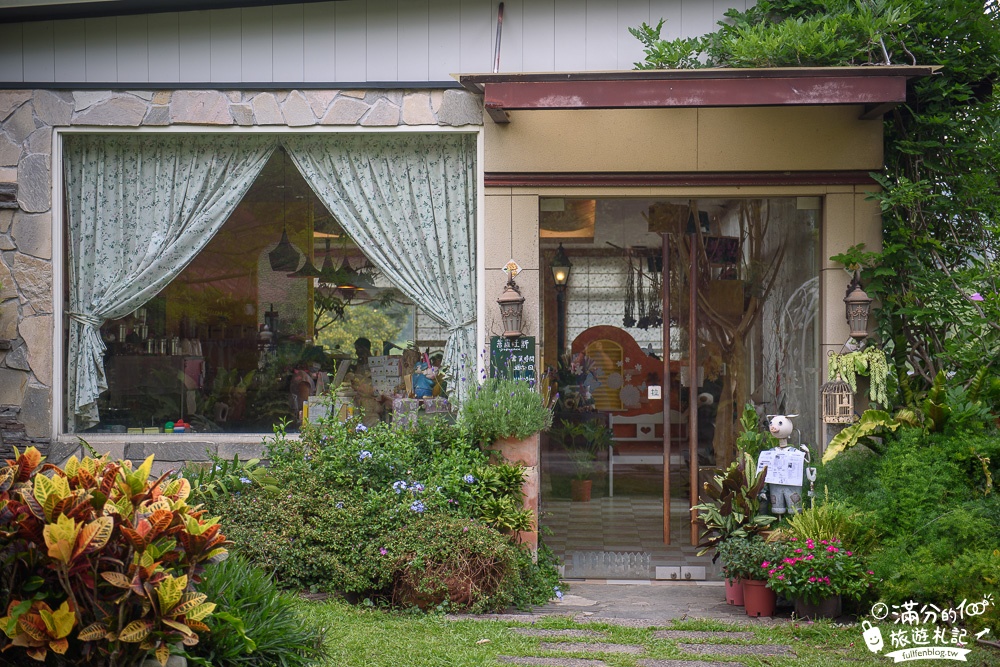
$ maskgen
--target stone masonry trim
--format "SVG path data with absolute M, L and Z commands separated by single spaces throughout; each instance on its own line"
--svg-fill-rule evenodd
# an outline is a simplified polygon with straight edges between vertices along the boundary
M 0 183 L 18 183 L 17 225 L 0 219 L 0 332 L 17 332 L 25 319 L 52 312 L 52 260 L 47 245 L 51 243 L 52 129 L 69 127 L 131 130 L 195 125 L 225 127 L 300 128 L 352 125 L 387 127 L 422 126 L 483 126 L 482 98 L 465 90 L 434 91 L 428 90 L 198 90 L 122 91 L 106 90 L 60 91 L 38 90 L 0 90 Z M 33 353 L 40 341 L 28 345 L 18 333 L 9 339 L 11 350 L 23 349 L 30 354 L 0 355 L 0 371 L 17 391 L 6 392 L 21 402 L 8 408 L 5 425 L 0 431 L 0 447 L 5 439 L 22 445 L 30 443 L 45 447 L 51 438 L 40 432 L 40 418 L 28 419 L 30 434 L 24 436 L 25 410 L 37 410 L 40 404 L 51 406 L 52 375 L 62 370 L 52 368 L 50 355 Z M 39 394 L 39 386 L 50 392 L 46 402 Z M 52 323 L 41 339 L 50 342 Z M 37 390 L 24 392 L 29 385 Z M 37 227 L 48 223 L 48 230 Z

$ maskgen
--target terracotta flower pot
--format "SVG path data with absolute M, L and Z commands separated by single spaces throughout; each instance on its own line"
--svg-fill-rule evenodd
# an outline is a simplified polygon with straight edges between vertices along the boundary
M 592 484 L 592 480 L 581 480 L 573 479 L 571 482 L 571 500 L 575 502 L 588 502 L 591 500 Z
M 743 580 L 744 603 L 746 614 L 752 617 L 773 616 L 776 603 L 776 594 L 770 589 L 766 587 L 766 581 L 760 580 Z
M 726 601 L 728 605 L 743 606 L 744 602 L 743 581 L 739 579 L 731 579 L 727 577 L 725 580 Z
M 823 618 L 838 618 L 841 614 L 841 595 L 835 595 L 823 599 L 817 602 L 808 602 L 802 598 L 796 598 L 794 603 L 796 617 L 812 619 Z

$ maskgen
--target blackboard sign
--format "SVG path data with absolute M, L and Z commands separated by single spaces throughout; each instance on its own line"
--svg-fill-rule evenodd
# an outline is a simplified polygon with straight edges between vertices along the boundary
M 505 337 L 492 336 L 490 347 L 490 368 L 492 377 L 502 377 L 510 379 L 536 380 L 536 357 L 535 338 L 523 336 L 515 339 L 509 339 Z

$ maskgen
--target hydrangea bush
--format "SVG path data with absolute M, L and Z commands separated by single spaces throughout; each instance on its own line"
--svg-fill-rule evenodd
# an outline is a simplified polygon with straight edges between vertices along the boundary
M 398 429 L 384 423 L 369 428 L 354 420 L 346 422 L 329 421 L 305 427 L 299 439 L 288 438 L 279 430 L 269 445 L 270 475 L 279 491 L 275 493 L 259 485 L 247 485 L 238 492 L 208 501 L 212 511 L 225 517 L 227 532 L 248 559 L 274 573 L 284 586 L 339 593 L 425 607 L 447 603 L 450 607 L 484 609 L 545 600 L 553 590 L 555 575 L 533 563 L 529 552 L 516 543 L 517 531 L 533 529 L 534 516 L 523 508 L 523 467 L 505 462 L 493 465 L 462 427 L 430 420 L 414 429 Z

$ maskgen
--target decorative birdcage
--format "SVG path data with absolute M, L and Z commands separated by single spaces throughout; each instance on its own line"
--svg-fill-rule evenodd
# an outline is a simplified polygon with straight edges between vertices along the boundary
M 835 379 L 821 385 L 820 390 L 822 396 L 823 408 L 822 416 L 824 423 L 851 423 L 855 422 L 854 405 L 854 394 L 849 385 L 841 377 L 838 373 Z

